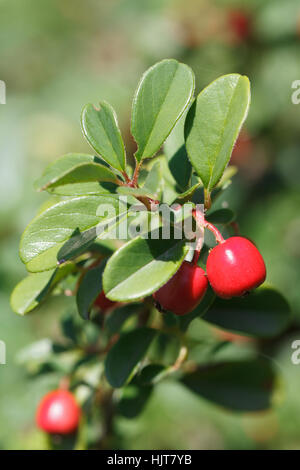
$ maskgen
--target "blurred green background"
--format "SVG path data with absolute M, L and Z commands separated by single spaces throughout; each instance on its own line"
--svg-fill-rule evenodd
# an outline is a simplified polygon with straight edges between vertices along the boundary
M 33 191 L 33 182 L 48 163 L 68 152 L 90 151 L 82 136 L 79 121 L 81 109 L 85 103 L 106 99 L 116 109 L 129 153 L 133 152 L 134 146 L 129 134 L 131 101 L 136 84 L 142 72 L 158 60 L 173 57 L 190 65 L 196 73 L 197 92 L 219 75 L 235 72 L 249 75 L 252 86 L 252 106 L 242 137 L 233 154 L 233 163 L 239 167 L 239 173 L 223 198 L 238 212 L 242 233 L 255 240 L 263 254 L 268 268 L 268 280 L 281 290 L 289 300 L 294 314 L 294 324 L 290 331 L 273 345 L 276 362 L 282 374 L 282 395 L 271 412 L 256 414 L 232 414 L 190 394 L 179 386 L 167 382 L 158 386 L 145 411 L 135 420 L 120 419 L 116 425 L 123 436 L 123 447 L 127 449 L 159 448 L 214 449 L 300 448 L 300 366 L 291 365 L 291 340 L 300 339 L 300 214 L 299 178 L 300 174 L 300 106 L 292 103 L 292 83 L 300 78 L 300 0 L 87 0 L 83 2 L 79 0 L 0 0 L 0 79 L 5 81 L 7 89 L 7 105 L 0 105 L 0 311 L 0 339 L 7 344 L 7 365 L 0 365 L 0 449 L 42 449 L 46 447 L 45 436 L 35 428 L 33 417 L 36 405 L 43 393 L 51 388 L 51 377 L 30 379 L 17 360 L 17 351 L 34 340 L 56 335 L 60 304 L 50 302 L 25 319 L 12 313 L 9 304 L 9 296 L 14 284 L 24 276 L 25 269 L 18 258 L 18 242 L 23 229 L 46 197 Z

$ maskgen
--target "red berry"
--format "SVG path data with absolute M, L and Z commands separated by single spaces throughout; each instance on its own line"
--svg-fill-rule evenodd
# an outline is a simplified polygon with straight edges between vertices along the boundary
M 237 39 L 238 40 L 242 41 L 249 37 L 251 32 L 251 24 L 249 16 L 244 12 L 239 10 L 230 10 L 228 14 L 228 19 L 231 30 L 234 34 Z
M 77 427 L 78 427 L 81 411 L 73 395 L 68 390 L 55 390 L 45 395 L 39 404 L 36 415 L 36 421 L 39 428 L 48 433 L 59 434 L 70 434 L 76 431 Z
M 96 299 L 94 303 L 95 306 L 99 308 L 102 312 L 104 312 L 112 308 L 116 303 L 108 299 L 105 295 L 104 291 L 102 290 Z
M 188 262 L 184 261 L 180 268 L 172 278 L 163 286 L 159 290 L 153 294 L 155 300 L 163 310 L 170 311 L 177 315 L 183 315 L 190 312 L 199 304 L 203 297 L 208 286 L 207 278 L 204 270 L 198 266 Z
M 213 289 L 219 297 L 227 299 L 233 297 L 243 295 L 262 284 L 266 277 L 266 269 L 264 261 L 260 253 L 253 243 L 245 238 L 236 236 L 229 239 L 213 248 L 209 254 L 207 261 L 207 273 L 208 279 Z

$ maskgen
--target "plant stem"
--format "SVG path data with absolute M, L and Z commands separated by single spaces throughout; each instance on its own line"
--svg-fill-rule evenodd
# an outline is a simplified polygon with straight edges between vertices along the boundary
M 141 165 L 141 162 L 137 162 L 136 160 L 136 164 L 133 176 L 131 182 L 132 186 L 134 187 L 138 187 L 138 178 Z
M 184 345 L 182 346 L 181 347 L 178 356 L 175 362 L 171 368 L 172 372 L 175 371 L 179 370 L 180 368 L 187 358 L 188 354 L 188 350 L 186 346 Z
M 206 210 L 210 209 L 211 207 L 212 202 L 211 199 L 211 195 L 209 191 L 205 188 L 204 189 L 204 206 Z
M 225 241 L 220 231 L 211 223 L 206 220 L 202 212 L 197 209 L 194 212 L 194 216 L 198 225 L 208 229 L 209 230 L 214 234 L 217 243 L 222 243 Z M 199 248 L 198 251 L 200 251 Z
M 126 171 L 122 172 L 122 174 L 126 182 L 126 183 L 130 183 L 131 181 Z
M 217 243 L 223 243 L 225 240 L 220 231 L 212 224 L 206 221 L 205 222 L 205 228 L 206 228 L 211 231 L 214 235 Z

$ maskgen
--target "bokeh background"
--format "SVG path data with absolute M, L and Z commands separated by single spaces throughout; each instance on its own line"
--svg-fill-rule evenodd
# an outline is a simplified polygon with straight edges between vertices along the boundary
M 22 319 L 11 312 L 8 298 L 13 287 L 26 273 L 18 257 L 18 242 L 23 229 L 46 197 L 33 191 L 33 182 L 48 163 L 68 152 L 90 152 L 82 136 L 79 121 L 81 109 L 85 103 L 106 99 L 116 108 L 129 154 L 135 149 L 129 133 L 131 101 L 136 84 L 142 72 L 158 60 L 173 57 L 190 65 L 196 73 L 197 92 L 214 79 L 223 74 L 236 72 L 249 75 L 252 86 L 252 107 L 241 138 L 234 152 L 232 162 L 240 168 L 225 198 L 237 212 L 243 233 L 255 240 L 264 255 L 268 268 L 268 280 L 281 290 L 289 300 L 294 314 L 293 326 L 275 345 L 275 357 L 283 378 L 282 396 L 272 411 L 258 414 L 233 414 L 190 394 L 179 386 L 167 382 L 159 385 L 143 413 L 135 420 L 120 419 L 117 424 L 125 449 L 177 448 L 190 449 L 300 449 L 300 367 L 291 363 L 291 341 L 300 338 L 300 217 L 299 213 L 300 201 L 299 183 L 300 173 L 300 106 L 292 103 L 292 83 L 300 78 L 300 0 L 84 0 L 0 0 L 0 79 L 7 83 L 7 105 L 0 105 L 0 337 L 7 345 L 7 365 L 0 365 L 0 449 L 42 449 L 46 447 L 45 437 L 35 427 L 33 418 L 36 405 L 42 394 L 51 387 L 51 376 L 31 379 L 18 361 L 18 351 L 34 340 L 57 335 L 57 323 L 61 304 L 49 302 L 36 313 Z

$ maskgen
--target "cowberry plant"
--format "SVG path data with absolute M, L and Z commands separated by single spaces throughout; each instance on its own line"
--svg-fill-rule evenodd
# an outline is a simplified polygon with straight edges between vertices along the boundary
M 134 155 L 127 156 L 115 112 L 105 100 L 96 105 L 88 104 L 83 108 L 81 119 L 83 133 L 93 150 L 93 154 L 67 154 L 51 164 L 36 183 L 37 191 L 47 191 L 52 197 L 27 227 L 21 239 L 20 256 L 30 274 L 16 286 L 11 298 L 12 309 L 22 316 L 37 308 L 51 296 L 58 300 L 64 295 L 69 311 L 62 316 L 60 341 L 41 340 L 25 349 L 18 357 L 32 375 L 54 373 L 59 388 L 44 398 L 38 409 L 37 422 L 49 435 L 58 434 L 51 445 L 63 442 L 68 429 L 82 448 L 105 448 L 120 445 L 117 429 L 118 415 L 133 419 L 142 411 L 155 387 L 163 380 L 176 381 L 194 393 L 216 404 L 235 411 L 255 411 L 269 408 L 272 404 L 277 371 L 263 353 L 266 340 L 281 334 L 288 325 L 290 317 L 289 306 L 281 294 L 269 285 L 260 286 L 266 278 L 265 262 L 254 243 L 241 236 L 234 212 L 229 208 L 226 198 L 236 168 L 228 165 L 232 151 L 248 111 L 250 100 L 250 85 L 247 77 L 236 74 L 221 76 L 194 97 L 194 74 L 188 66 L 173 60 L 163 60 L 152 67 L 142 76 L 133 99 L 130 131 L 138 147 Z M 250 337 L 248 349 L 238 344 L 230 345 L 214 333 L 216 328 Z M 191 221 L 192 236 L 182 231 L 182 222 Z M 159 211 L 162 204 L 168 208 L 169 219 Z M 167 218 L 169 222 L 167 236 L 163 236 Z M 57 421 L 54 407 L 60 407 Z M 134 238 L 128 227 L 135 226 Z M 154 228 L 146 224 L 151 218 Z M 138 204 L 144 211 L 135 210 Z

